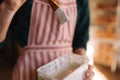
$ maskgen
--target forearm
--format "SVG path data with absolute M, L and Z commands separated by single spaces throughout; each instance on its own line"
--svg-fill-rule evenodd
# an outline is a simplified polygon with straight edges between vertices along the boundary
M 88 35 L 89 31 L 89 11 L 88 0 L 77 0 L 77 7 L 78 13 L 76 27 L 74 36 L 73 41 L 73 46 L 72 44 L 73 50 L 74 52 L 80 54 L 85 54 L 87 46 L 87 42 L 89 39 L 89 33 Z

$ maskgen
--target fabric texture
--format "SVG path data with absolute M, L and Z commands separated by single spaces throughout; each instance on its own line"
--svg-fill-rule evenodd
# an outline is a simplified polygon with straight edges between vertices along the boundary
M 10 26 L 9 32 L 12 32 L 12 36 L 13 36 L 15 41 L 19 43 L 21 47 L 23 47 L 27 45 L 28 43 L 28 37 L 29 29 L 31 14 L 32 2 L 34 1 L 30 0 L 27 0 L 25 4 L 18 10 L 13 19 Z M 89 9 L 88 0 L 76 0 L 77 2 L 77 22 L 75 31 L 74 36 L 73 43 L 73 47 L 74 49 L 79 48 L 86 48 L 86 44 L 89 38 L 89 34 L 88 36 L 89 32 Z M 0 49 L 2 49 L 5 45 L 6 47 L 6 41 L 10 40 L 7 37 L 4 42 L 0 43 Z M 1 2 L 3 1 L 1 0 L 0 0 Z
M 36 69 L 41 66 L 60 56 L 64 54 L 72 53 L 72 44 L 75 26 L 76 24 L 77 11 L 76 0 L 57 0 L 57 2 L 66 14 L 69 16 L 70 20 L 66 23 L 63 25 L 60 24 L 57 18 L 47 1 L 48 0 L 34 0 L 33 3 L 32 12 L 31 17 L 29 34 L 28 39 L 28 43 L 24 48 L 23 55 L 19 57 L 18 62 L 15 67 L 14 69 L 13 76 L 13 80 L 37 80 L 37 74 Z
M 90 19 L 89 15 L 90 17 L 89 12 L 89 4 L 88 0 L 77 0 L 77 12 L 78 16 L 77 14 L 77 20 L 76 27 L 74 35 L 73 42 L 72 47 L 73 45 L 73 50 L 78 48 L 82 48 L 86 49 L 87 43 L 87 42 L 89 39 L 89 31 Z

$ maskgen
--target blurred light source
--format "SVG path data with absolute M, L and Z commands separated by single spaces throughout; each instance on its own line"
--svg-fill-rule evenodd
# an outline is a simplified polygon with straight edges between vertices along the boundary
M 89 64 L 94 66 L 94 50 L 95 52 L 93 44 L 95 43 L 91 43 L 89 42 L 87 46 L 87 50 L 86 53 L 90 61 L 89 60 Z M 93 70 L 95 74 L 95 75 L 92 80 L 108 80 L 101 72 L 94 67 Z
M 95 68 L 94 69 L 95 77 L 94 75 L 93 80 L 108 80 L 102 73 Z
M 89 64 L 93 65 L 94 63 L 94 46 L 93 48 L 92 44 L 88 44 L 87 47 L 86 55 L 87 55 L 90 61 L 89 60 Z
M 87 53 L 86 51 L 87 56 L 93 56 L 94 54 L 94 47 L 93 46 L 89 44 L 87 47 Z

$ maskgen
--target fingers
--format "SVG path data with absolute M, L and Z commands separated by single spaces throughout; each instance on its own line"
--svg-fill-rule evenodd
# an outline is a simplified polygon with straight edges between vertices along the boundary
M 93 76 L 95 75 L 93 71 L 93 66 L 89 65 L 88 68 L 87 73 L 86 71 L 85 78 L 82 80 L 92 80 Z
M 86 73 L 86 77 L 93 77 L 94 76 L 93 67 L 94 66 L 89 65 L 88 67 L 88 71 Z

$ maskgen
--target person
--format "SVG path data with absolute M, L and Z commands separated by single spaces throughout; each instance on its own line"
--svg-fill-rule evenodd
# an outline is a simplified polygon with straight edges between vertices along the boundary
M 0 47 L 2 50 L 2 47 L 6 45 L 6 42 L 8 38 L 12 35 L 14 36 L 14 40 L 17 41 L 23 50 L 14 68 L 13 75 L 13 80 L 37 80 L 37 74 L 36 69 L 41 66 L 62 55 L 66 53 L 74 53 L 82 55 L 85 55 L 86 45 L 87 41 L 88 41 L 89 21 L 89 15 L 88 0 L 77 0 L 77 6 L 76 4 L 76 0 L 57 0 L 57 1 L 66 14 L 70 17 L 69 21 L 62 25 L 59 22 L 50 6 L 47 1 L 47 0 L 20 0 L 0 0 L 1 4 L 0 5 Z M 92 67 L 89 66 L 88 71 L 86 72 L 84 80 L 91 80 L 94 74 L 92 70 Z

